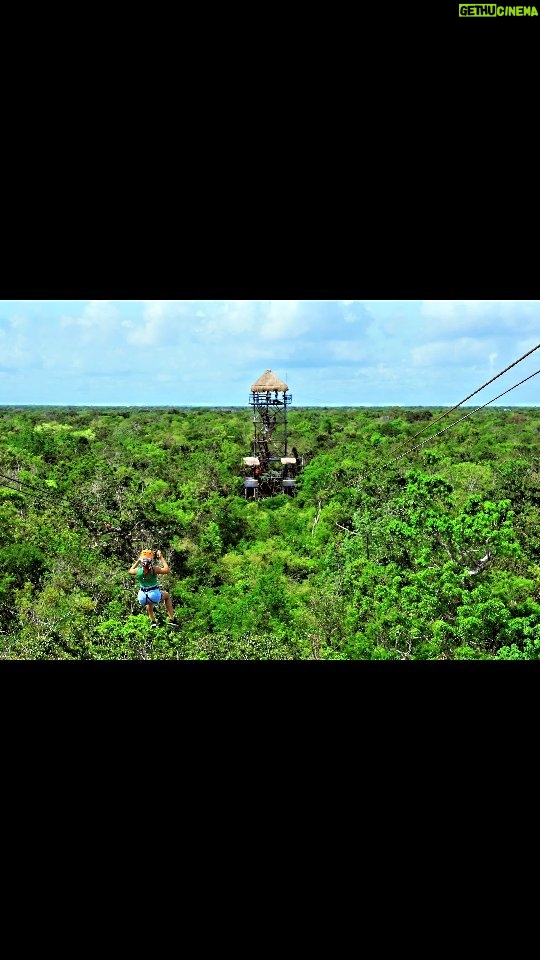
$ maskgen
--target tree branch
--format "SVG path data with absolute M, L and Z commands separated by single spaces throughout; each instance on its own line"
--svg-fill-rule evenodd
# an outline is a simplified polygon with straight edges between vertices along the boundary
M 488 550 L 488 553 L 482 558 L 478 562 L 477 567 L 473 570 L 467 570 L 467 573 L 471 575 L 476 575 L 483 571 L 493 556 L 492 552 Z

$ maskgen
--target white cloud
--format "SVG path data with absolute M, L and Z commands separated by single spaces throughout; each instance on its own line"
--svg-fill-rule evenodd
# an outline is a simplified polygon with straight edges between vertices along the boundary
M 66 315 L 60 316 L 60 327 L 65 328 L 71 326 L 92 329 L 102 330 L 115 322 L 118 316 L 118 309 L 107 300 L 92 300 L 88 302 L 81 316 L 77 317 Z
M 348 363 L 365 362 L 369 354 L 369 352 L 361 341 L 345 341 L 347 340 L 334 341 L 328 340 L 324 349 L 328 354 L 328 358 L 336 362 Z
M 14 315 L 9 318 L 9 324 L 13 330 L 22 330 L 26 329 L 28 324 L 28 318 L 22 315 Z
M 260 334 L 263 339 L 270 340 L 297 338 L 310 330 L 309 316 L 301 314 L 299 300 L 274 300 L 269 303 L 266 313 L 266 319 L 261 327 Z
M 426 320 L 425 329 L 426 335 L 450 335 L 464 333 L 477 334 L 493 334 L 504 332 L 540 329 L 540 300 L 423 300 L 421 304 L 421 315 Z
M 202 312 L 202 318 L 204 322 L 199 325 L 198 329 L 202 337 L 208 337 L 215 341 L 221 341 L 230 336 L 234 337 L 252 333 L 259 328 L 259 319 L 260 305 L 257 301 L 243 300 L 226 300 L 209 303 L 204 311 L 197 311 L 198 316 Z
M 145 301 L 142 323 L 136 327 L 128 334 L 128 341 L 134 345 L 145 346 L 150 346 L 158 342 L 165 322 L 165 316 L 167 312 L 167 308 L 170 301 Z
M 446 366 L 450 364 L 466 366 L 479 361 L 486 361 L 491 356 L 497 356 L 491 351 L 487 354 L 485 341 L 464 337 L 457 339 L 446 339 L 424 344 L 411 348 L 410 353 L 411 363 L 416 367 L 432 367 L 438 365 Z

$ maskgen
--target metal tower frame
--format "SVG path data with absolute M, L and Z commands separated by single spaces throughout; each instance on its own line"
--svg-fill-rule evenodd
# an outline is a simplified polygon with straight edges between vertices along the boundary
M 288 457 L 288 435 L 287 408 L 292 404 L 292 396 L 287 385 L 273 374 L 271 370 L 267 370 L 265 374 L 252 386 L 249 401 L 253 413 L 252 420 L 254 432 L 251 447 L 252 456 L 244 458 L 244 465 L 250 468 L 251 475 L 244 480 L 244 497 L 271 496 L 284 491 L 293 496 L 297 493 L 295 478 L 297 472 L 298 464 L 296 456 Z
M 254 435 L 252 443 L 252 455 L 259 458 L 262 472 L 267 472 L 274 465 L 281 465 L 281 458 L 287 458 L 288 433 L 287 414 L 287 408 L 292 402 L 292 395 L 285 391 L 281 391 L 281 399 L 279 390 L 266 390 L 264 391 L 252 391 L 250 397 L 250 404 L 253 410 L 253 417 Z

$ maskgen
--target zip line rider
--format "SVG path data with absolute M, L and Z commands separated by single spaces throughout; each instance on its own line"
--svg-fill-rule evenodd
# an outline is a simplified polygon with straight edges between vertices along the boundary
M 169 593 L 159 587 L 157 576 L 170 573 L 170 568 L 160 551 L 143 550 L 130 569 L 129 574 L 136 577 L 139 584 L 138 601 L 141 606 L 146 607 L 152 627 L 157 627 L 154 616 L 154 607 L 164 601 L 167 609 L 170 625 L 179 626 L 174 616 L 172 603 Z M 159 560 L 160 566 L 153 564 L 155 559 Z

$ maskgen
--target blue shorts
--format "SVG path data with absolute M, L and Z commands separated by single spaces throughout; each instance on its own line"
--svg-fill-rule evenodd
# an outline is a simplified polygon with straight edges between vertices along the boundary
M 158 587 L 148 591 L 139 590 L 138 597 L 137 596 L 138 601 L 141 606 L 145 606 L 149 603 L 156 605 L 160 603 L 162 598 L 161 591 Z

